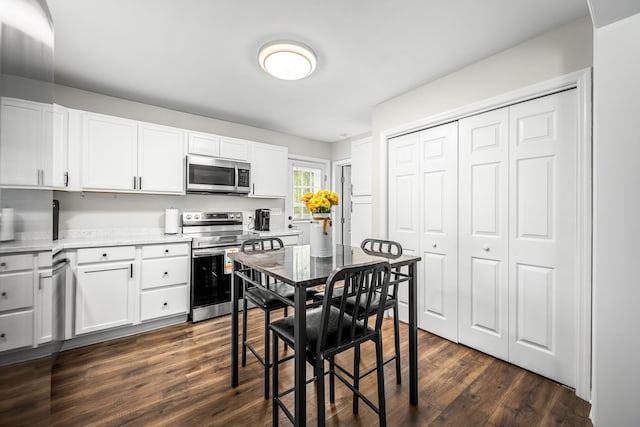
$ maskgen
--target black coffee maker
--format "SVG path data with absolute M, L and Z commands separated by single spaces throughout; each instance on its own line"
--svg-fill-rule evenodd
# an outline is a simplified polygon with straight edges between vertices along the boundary
M 270 223 L 270 209 L 256 209 L 255 212 L 254 229 L 257 231 L 269 231 Z

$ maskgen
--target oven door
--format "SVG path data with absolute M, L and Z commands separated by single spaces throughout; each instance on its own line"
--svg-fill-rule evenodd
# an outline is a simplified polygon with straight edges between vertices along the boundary
M 192 252 L 192 275 L 191 298 L 191 320 L 195 322 L 231 313 L 231 283 L 232 276 L 230 272 L 225 272 L 225 265 L 226 261 L 225 256 L 225 248 L 217 248 L 213 249 L 194 249 Z
M 186 174 L 187 188 L 187 192 L 235 192 L 237 187 L 237 163 L 210 157 L 189 155 L 187 157 L 187 170 Z

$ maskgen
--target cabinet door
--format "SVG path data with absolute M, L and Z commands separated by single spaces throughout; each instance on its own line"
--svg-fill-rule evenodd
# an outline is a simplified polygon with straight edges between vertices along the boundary
M 0 120 L 0 185 L 31 186 L 41 186 L 42 161 L 43 119 L 43 104 L 26 101 L 3 98 L 1 103 Z
M 288 169 L 287 148 L 273 145 L 257 143 L 253 143 L 252 148 L 251 163 L 252 191 L 251 195 L 257 197 L 280 197 L 285 198 L 287 195 Z
M 45 273 L 40 273 L 36 303 L 36 319 L 37 323 L 36 334 L 36 344 L 39 344 L 51 341 L 52 336 L 53 306 L 53 281 L 51 272 L 47 272 Z
M 421 202 L 420 243 L 422 261 L 419 274 L 418 299 L 418 327 L 456 342 L 458 338 L 458 294 L 457 272 L 458 266 L 457 249 L 458 237 L 457 228 L 458 202 L 457 198 L 458 160 L 458 124 L 454 122 L 424 130 L 419 133 L 420 152 L 420 192 L 418 198 Z
M 210 156 L 216 157 L 220 156 L 220 137 L 217 135 L 189 132 L 188 135 L 188 153 L 192 154 Z
M 459 120 L 459 319 L 459 341 L 465 344 L 497 357 L 508 360 L 508 216 L 508 148 L 508 107 Z
M 44 115 L 45 129 L 50 129 L 52 133 L 51 173 L 47 174 L 45 169 L 45 182 L 57 189 L 65 189 L 68 185 L 68 113 L 64 107 L 54 105 L 53 109 L 46 109 Z
M 369 196 L 359 196 L 351 198 L 351 214 L 352 218 L 351 227 L 351 245 L 359 247 L 363 240 L 373 236 L 372 229 L 372 198 Z
M 76 277 L 76 334 L 81 334 L 133 323 L 133 288 L 132 263 L 113 263 L 111 264 L 95 264 L 78 267 Z
M 82 122 L 83 146 L 83 166 L 82 185 L 84 189 L 109 190 L 121 190 L 132 191 L 137 189 L 137 122 L 120 118 L 88 113 L 84 113 Z
M 180 194 L 184 193 L 184 167 L 185 163 L 183 151 L 184 141 L 184 132 L 178 129 L 145 123 L 138 123 L 138 174 L 139 178 L 138 189 L 144 191 L 163 193 L 175 193 Z
M 352 195 L 355 196 L 372 195 L 372 167 L 372 143 L 370 138 L 352 142 L 351 147 L 351 158 L 352 163 L 351 180 L 353 187 Z
M 240 139 L 228 137 L 220 137 L 220 157 L 228 159 L 243 161 L 247 161 L 249 152 L 248 142 Z

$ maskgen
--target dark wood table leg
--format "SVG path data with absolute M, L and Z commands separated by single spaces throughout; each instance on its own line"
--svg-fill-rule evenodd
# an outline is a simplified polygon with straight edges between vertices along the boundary
M 295 343 L 295 416 L 295 426 L 306 426 L 306 329 L 306 288 L 299 286 L 295 290 L 295 297 L 294 301 L 295 307 L 295 327 L 294 331 Z
M 410 405 L 418 405 L 418 366 L 417 331 L 417 291 L 416 268 L 416 263 L 411 263 L 409 266 L 409 274 L 410 278 L 409 283 L 409 372 L 410 394 Z
M 233 266 L 231 297 L 232 306 L 231 321 L 231 367 L 231 387 L 238 387 L 238 310 L 239 281 L 234 273 L 240 268 L 240 264 L 234 261 Z

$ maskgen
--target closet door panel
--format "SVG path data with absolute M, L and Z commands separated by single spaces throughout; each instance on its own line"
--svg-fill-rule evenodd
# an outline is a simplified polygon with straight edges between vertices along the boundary
M 508 136 L 509 112 L 508 107 L 460 120 L 459 125 L 459 253 L 458 267 L 459 327 L 459 338 L 460 342 L 502 359 L 508 359 L 509 314 L 508 281 L 508 207 L 509 151 Z
M 512 185 L 510 189 L 509 289 L 510 317 L 509 361 L 570 386 L 576 386 L 576 287 L 577 239 L 575 223 L 576 214 L 577 173 L 576 90 L 570 90 L 512 106 L 510 112 L 510 162 L 512 173 Z
M 416 196 L 419 194 L 419 156 L 418 133 L 413 133 L 394 138 L 389 141 L 389 239 L 396 241 L 401 244 L 405 253 L 410 254 L 419 254 L 419 232 L 420 198 Z M 408 322 L 408 292 L 407 287 L 401 286 L 398 293 L 399 307 L 399 319 Z
M 458 136 L 457 121 L 425 130 L 419 133 L 420 157 L 420 188 L 418 200 L 421 200 L 420 253 L 423 260 L 419 273 L 419 289 L 418 324 L 420 328 L 457 342 L 458 338 L 457 271 L 457 156 Z

